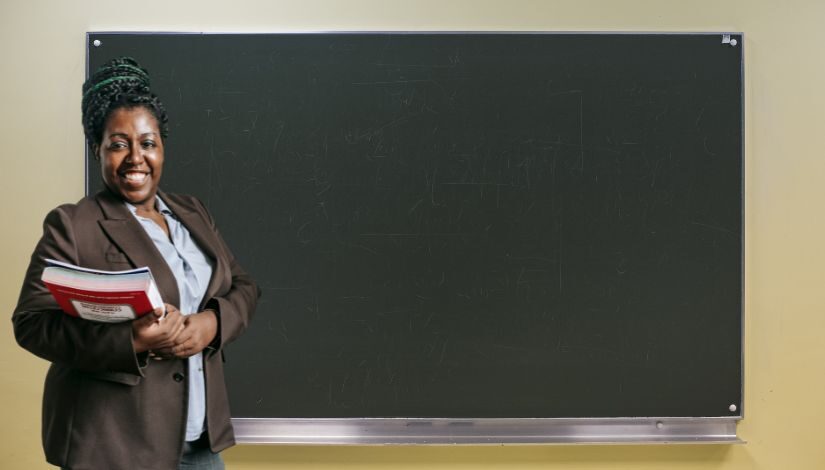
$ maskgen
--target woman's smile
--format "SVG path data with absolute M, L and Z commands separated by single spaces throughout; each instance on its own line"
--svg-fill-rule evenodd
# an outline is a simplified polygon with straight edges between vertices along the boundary
M 134 206 L 143 206 L 148 209 L 154 207 L 154 200 L 161 176 L 164 159 L 164 148 L 156 117 L 146 107 L 137 106 L 129 108 L 117 108 L 107 119 L 100 146 L 97 150 L 101 163 L 101 171 L 104 182 L 109 189 Z
M 143 185 L 147 180 L 149 173 L 147 172 L 137 171 L 132 170 L 121 173 L 121 176 L 124 181 L 124 184 L 135 187 L 139 187 Z

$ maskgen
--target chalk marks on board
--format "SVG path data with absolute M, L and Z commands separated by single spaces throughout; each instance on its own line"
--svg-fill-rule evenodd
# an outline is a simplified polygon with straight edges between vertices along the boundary
M 199 37 L 211 47 L 185 47 L 201 54 L 194 64 L 215 64 L 207 71 L 167 52 L 170 41 L 195 42 L 195 38 L 143 36 L 138 47 L 157 47 L 148 56 L 175 121 L 193 126 L 174 129 L 167 151 L 175 156 L 163 174 L 179 191 L 201 196 L 225 228 L 223 233 L 264 289 L 257 327 L 234 347 L 233 411 L 244 417 L 451 416 L 502 417 L 525 416 L 709 416 L 739 401 L 737 323 L 741 245 L 741 118 L 738 51 L 695 36 L 414 34 L 286 35 Z M 120 39 L 106 36 L 107 50 Z

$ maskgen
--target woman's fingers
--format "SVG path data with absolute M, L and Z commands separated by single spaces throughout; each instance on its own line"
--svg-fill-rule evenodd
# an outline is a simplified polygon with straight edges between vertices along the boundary
M 209 330 L 209 325 L 205 325 L 200 318 L 193 315 L 186 317 L 175 307 L 169 304 L 165 304 L 165 312 L 162 317 L 157 316 L 157 311 L 152 315 L 146 315 L 147 319 L 139 319 L 140 323 L 135 325 L 137 334 L 139 334 L 144 344 L 149 345 L 150 357 L 154 359 L 159 360 L 173 356 L 181 358 L 190 357 L 203 349 L 204 339 L 210 335 L 204 329 Z

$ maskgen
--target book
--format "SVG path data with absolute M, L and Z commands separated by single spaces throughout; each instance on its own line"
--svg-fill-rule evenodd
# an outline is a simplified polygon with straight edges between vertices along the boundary
M 112 323 L 133 320 L 164 305 L 149 268 L 145 267 L 121 271 L 109 271 L 90 269 L 51 259 L 45 259 L 47 266 L 44 270 L 41 279 L 52 294 L 63 311 L 69 315 L 89 320 Z

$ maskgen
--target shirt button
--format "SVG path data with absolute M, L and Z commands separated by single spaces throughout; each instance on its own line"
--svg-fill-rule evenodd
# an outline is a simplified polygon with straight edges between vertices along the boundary
M 184 377 L 185 376 L 181 373 L 177 372 L 173 374 L 173 380 L 177 382 L 179 382 L 183 381 Z

